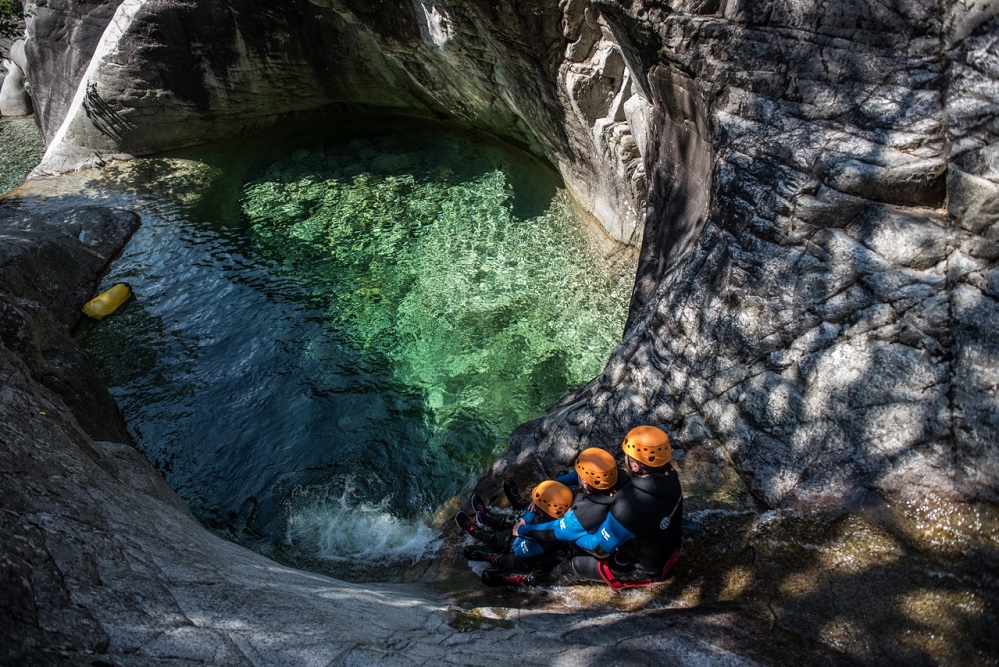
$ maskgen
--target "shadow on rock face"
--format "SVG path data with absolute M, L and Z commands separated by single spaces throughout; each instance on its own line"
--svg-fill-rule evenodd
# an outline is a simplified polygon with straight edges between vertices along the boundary
M 792 664 L 808 653 L 821 664 L 868 664 L 878 662 L 989 664 L 999 645 L 990 629 L 999 621 L 999 596 L 993 574 L 999 566 L 995 527 L 999 518 L 990 506 L 960 507 L 937 497 L 916 510 L 917 522 L 882 501 L 849 513 L 766 510 L 691 495 L 687 504 L 714 506 L 687 512 L 704 526 L 701 532 L 686 531 L 682 558 L 667 581 L 617 595 L 605 586 L 595 584 L 536 589 L 482 587 L 476 580 L 476 571 L 461 561 L 460 544 L 468 539 L 445 527 L 448 545 L 439 555 L 451 575 L 447 589 L 454 605 L 478 615 L 483 628 L 524 616 L 573 611 L 599 614 L 605 620 L 617 613 L 642 614 L 638 623 L 660 622 L 660 633 L 674 627 L 681 629 L 695 617 L 719 632 L 732 633 L 724 618 L 736 619 L 740 630 L 728 636 L 740 655 L 754 657 L 764 664 Z M 601 644 L 608 644 L 605 625 L 600 624 Z M 791 652 L 785 656 L 779 648 L 785 642 Z M 968 533 L 967 526 L 980 526 L 980 532 Z

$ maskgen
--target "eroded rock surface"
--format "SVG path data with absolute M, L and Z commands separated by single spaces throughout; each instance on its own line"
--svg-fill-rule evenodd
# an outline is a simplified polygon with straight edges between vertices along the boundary
M 617 443 L 629 424 L 644 420 L 668 425 L 686 447 L 716 442 L 750 481 L 754 494 L 772 506 L 796 502 L 850 504 L 872 490 L 909 498 L 932 489 L 957 498 L 999 501 L 995 459 L 982 446 L 995 438 L 998 386 L 986 360 L 996 356 L 994 296 L 989 277 L 995 272 L 995 172 L 991 159 L 994 130 L 976 124 L 997 110 L 981 94 L 996 84 L 973 76 L 995 62 L 995 20 L 982 22 L 959 41 L 951 32 L 961 4 L 945 15 L 929 4 L 909 3 L 898 13 L 858 4 L 848 11 L 826 12 L 819 6 L 750 8 L 732 4 L 713 16 L 660 12 L 643 24 L 661 39 L 660 61 L 677 61 L 672 69 L 656 64 L 649 79 L 657 112 L 669 119 L 657 127 L 646 237 L 629 328 L 603 375 L 515 438 L 515 445 L 564 463 L 581 445 Z M 688 200 L 701 194 L 695 182 L 711 188 L 710 206 L 691 216 Z M 680 122 L 692 129 L 671 136 L 660 128 Z
M 925 614 L 930 605 L 909 603 L 935 566 L 965 580 L 964 590 L 987 617 L 996 606 L 996 543 L 991 538 L 999 489 L 994 444 L 999 415 L 994 275 L 996 255 L 995 99 L 997 54 L 995 9 L 968 13 L 969 7 L 906 3 L 891 9 L 860 3 L 844 6 L 723 3 L 719 6 L 688 3 L 688 13 L 638 8 L 642 27 L 660 39 L 661 50 L 648 78 L 659 119 L 650 163 L 650 207 L 631 317 L 624 339 L 600 377 L 512 436 L 510 453 L 493 467 L 493 478 L 549 476 L 584 446 L 616 448 L 631 424 L 664 424 L 692 461 L 731 465 L 763 508 L 801 509 L 806 513 L 784 523 L 785 536 L 794 534 L 796 523 L 827 523 L 854 511 L 885 530 L 899 521 L 922 525 L 922 539 L 906 538 L 887 568 L 882 557 L 855 557 L 849 587 L 881 598 L 883 607 L 906 607 L 923 628 L 948 626 L 951 622 Z M 743 572 L 752 589 L 771 579 L 768 607 L 781 622 L 822 635 L 838 622 L 863 625 L 856 615 L 798 607 L 791 581 L 799 567 L 788 551 L 754 549 Z M 816 601 L 844 587 L 843 571 L 818 568 L 801 577 L 801 597 Z M 723 517 L 740 506 L 712 492 L 695 473 L 693 508 Z M 957 548 L 938 534 L 930 515 L 976 526 L 964 535 L 975 544 Z M 836 640 L 860 646 L 860 636 L 890 636 L 893 623 L 875 622 Z M 850 537 L 817 539 L 812 548 L 830 555 L 851 553 Z M 943 606 L 953 618 L 966 618 L 953 598 Z M 710 187 L 709 207 L 690 205 Z M 911 565 L 910 585 L 892 578 Z M 496 482 L 487 478 L 480 487 L 488 493 Z M 765 574 L 785 571 L 779 584 Z M 996 650 L 986 642 L 979 656 Z
M 37 7 L 26 53 L 38 117 L 51 146 L 41 169 L 56 171 L 234 134 L 297 112 L 359 107 L 452 118 L 526 146 L 558 166 L 575 198 L 618 240 L 643 243 L 628 327 L 602 375 L 514 433 L 509 451 L 480 486 L 491 493 L 500 478 L 536 479 L 561 469 L 586 445 L 615 448 L 630 425 L 658 423 L 675 435 L 693 510 L 710 525 L 698 549 L 707 564 L 675 582 L 689 600 L 748 603 L 764 618 L 859 657 L 894 661 L 993 660 L 997 649 L 985 629 L 995 619 L 999 425 L 997 312 L 999 4 L 992 2 L 759 2 L 684 0 L 669 3 L 565 0 L 561 3 L 403 0 L 373 6 L 359 1 L 182 3 L 165 0 L 124 0 L 119 3 L 47 2 Z M 217 582 L 230 577 L 224 569 L 193 576 L 181 565 L 177 581 Z M 871 589 L 882 613 L 850 615 Z M 56 45 L 64 30 L 79 36 L 79 52 Z M 82 583 L 71 581 L 57 600 L 68 600 Z M 830 525 L 830 531 L 800 532 L 800 524 Z M 150 527 L 136 543 L 161 544 Z M 127 524 L 102 524 L 88 540 Z M 95 648 L 132 645 L 95 639 Z M 867 548 L 854 550 L 853 538 L 865 535 Z M 935 578 L 949 582 L 945 592 L 933 589 Z M 18 309 L 17 322 L 39 317 Z M 16 418 L 38 420 L 26 407 Z

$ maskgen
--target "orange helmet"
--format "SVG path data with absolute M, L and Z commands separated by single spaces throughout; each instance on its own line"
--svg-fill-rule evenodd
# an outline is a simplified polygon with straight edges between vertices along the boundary
M 573 501 L 573 494 L 569 488 L 562 483 L 552 480 L 546 480 L 537 485 L 532 492 L 533 502 L 547 514 L 555 518 L 560 518 L 570 509 Z
M 665 465 L 670 462 L 672 457 L 669 436 L 662 430 L 653 426 L 643 425 L 632 429 L 626 436 L 622 444 L 622 449 L 627 456 L 647 466 L 657 468 Z
M 575 469 L 580 478 L 592 487 L 602 490 L 609 489 L 616 483 L 618 474 L 616 462 L 610 453 L 600 448 L 594 447 L 583 450 L 576 459 Z

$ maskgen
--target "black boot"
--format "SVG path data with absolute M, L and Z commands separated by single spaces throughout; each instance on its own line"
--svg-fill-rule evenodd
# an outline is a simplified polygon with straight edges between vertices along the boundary
M 511 586 L 525 586 L 525 579 L 529 576 L 523 573 L 508 572 L 497 569 L 487 569 L 481 575 L 481 580 L 483 584 L 490 587 Z
M 517 488 L 514 482 L 508 480 L 503 483 L 503 489 L 507 498 L 514 510 L 520 511 L 525 509 L 529 506 L 530 502 L 521 497 Z
M 479 522 L 484 524 L 488 524 L 487 518 L 488 516 L 488 508 L 477 493 L 472 493 L 470 497 L 470 502 L 473 509 Z
M 570 560 L 561 562 L 553 568 L 544 572 L 532 572 L 532 582 L 528 585 L 543 586 L 557 586 L 569 584 L 580 580 Z
M 470 503 L 475 513 L 477 521 L 480 525 L 484 525 L 491 529 L 499 531 L 512 527 L 516 522 L 515 517 L 501 514 L 491 511 L 478 494 L 472 493 L 470 497 Z
M 463 510 L 456 513 L 454 518 L 456 523 L 461 530 L 469 534 L 474 536 L 474 531 L 478 529 L 475 523 Z
M 476 539 L 482 541 L 488 541 L 492 538 L 492 534 L 479 528 L 477 524 L 464 511 L 459 511 L 455 516 L 455 521 L 459 528 Z

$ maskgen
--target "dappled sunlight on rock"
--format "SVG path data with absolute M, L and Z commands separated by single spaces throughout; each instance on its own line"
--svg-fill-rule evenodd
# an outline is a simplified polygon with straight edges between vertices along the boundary
M 904 524 L 912 539 L 924 541 L 935 551 L 947 556 L 966 556 L 976 552 L 991 558 L 994 563 L 999 562 L 999 507 L 984 503 L 968 504 L 956 503 L 931 492 L 920 499 L 914 499 L 905 503 L 911 519 Z
M 718 595 L 719 601 L 725 601 L 738 600 L 747 593 L 754 586 L 754 576 L 751 568 L 747 566 L 736 566 L 724 574 L 722 587 Z
M 904 631 L 897 634 L 897 640 L 914 652 L 921 652 L 928 655 L 960 655 L 968 650 L 966 646 L 956 647 L 953 638 L 980 624 L 979 618 L 995 618 L 995 609 L 989 609 L 989 604 L 984 598 L 963 591 L 940 590 L 930 578 L 930 584 L 925 588 L 910 592 L 899 601 L 900 614 L 907 619 Z
M 907 530 L 904 522 L 886 520 L 887 507 L 876 507 L 876 521 L 862 514 L 834 515 L 796 511 L 756 513 L 701 513 L 705 532 L 688 536 L 688 548 L 663 594 L 698 605 L 735 604 L 772 618 L 778 625 L 822 637 L 824 642 L 852 653 L 861 645 L 871 655 L 900 650 L 917 660 L 936 655 L 960 656 L 975 662 L 987 653 L 990 640 L 987 628 L 997 620 L 988 572 L 975 567 L 975 559 L 951 560 L 946 571 L 926 554 L 926 545 L 914 541 L 927 539 L 921 531 Z

